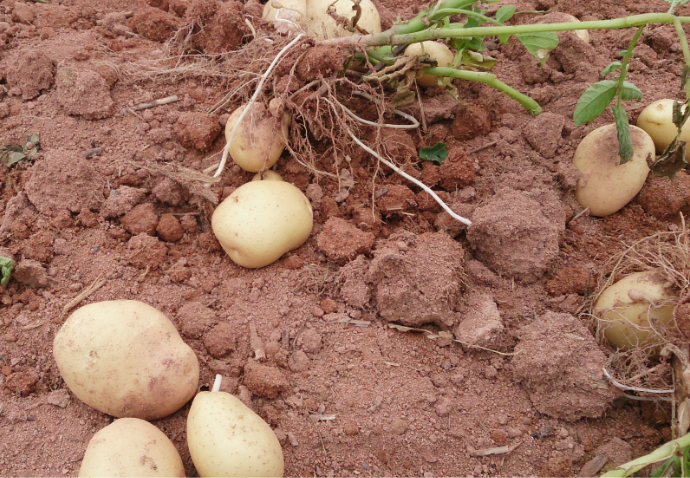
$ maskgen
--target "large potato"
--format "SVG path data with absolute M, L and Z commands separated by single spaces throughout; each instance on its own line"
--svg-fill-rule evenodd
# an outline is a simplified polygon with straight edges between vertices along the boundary
M 192 398 L 198 387 L 199 369 L 197 357 L 189 346 L 184 343 L 171 321 L 156 309 L 142 302 L 127 300 L 116 300 L 90 304 L 80 308 L 69 317 L 56 335 L 53 348 L 54 356 L 63 379 L 71 391 L 86 404 L 100 411 L 118 417 L 132 417 L 152 420 L 164 417 L 176 411 Z
M 235 263 L 244 267 L 257 268 L 271 264 L 287 252 L 297 248 L 307 240 L 312 230 L 313 216 L 311 205 L 306 197 L 298 188 L 287 182 L 272 180 L 251 181 L 238 188 L 217 207 L 212 216 L 212 229 L 221 245 Z
M 641 189 L 649 173 L 647 158 L 654 157 L 654 143 L 647 133 L 634 126 L 629 126 L 634 152 L 632 159 L 621 165 L 618 153 L 619 146 L 615 123 L 592 130 L 579 144 L 574 155 L 573 163 L 582 174 L 575 193 L 576 198 L 582 207 L 589 207 L 591 216 L 606 216 L 614 213 L 624 207 Z
M 187 436 L 189 451 L 197 471 L 201 477 L 213 476 L 234 477 L 283 477 L 284 461 L 281 446 L 270 426 L 260 417 L 233 395 L 222 392 L 201 392 L 194 398 L 187 420 Z
M 637 126 L 646 131 L 654 141 L 657 153 L 662 153 L 665 149 L 675 138 L 677 134 L 677 130 L 672 117 L 674 99 L 662 99 L 649 104 L 640 114 L 637 121 Z M 690 120 L 682 126 L 680 140 L 690 143 Z M 686 159 L 690 160 L 690 147 L 686 151 Z
M 427 56 L 437 61 L 437 67 L 447 67 L 451 65 L 454 59 L 454 55 L 451 51 L 445 44 L 433 41 L 424 41 L 426 42 L 414 43 L 407 47 L 404 54 L 412 57 Z M 437 77 L 436 76 L 424 73 L 424 70 L 419 70 L 416 79 L 417 83 L 424 88 L 439 85 L 439 84 L 446 85 L 450 83 L 450 79 Z
M 261 103 L 254 103 L 251 110 L 243 119 L 237 130 L 234 138 L 229 147 L 229 153 L 233 160 L 243 169 L 250 172 L 257 172 L 271 167 L 277 162 L 285 147 L 289 131 L 290 115 L 284 114 L 278 122 Z M 226 124 L 225 131 L 226 140 L 230 139 L 231 132 L 247 105 L 243 105 L 236 109 L 231 115 Z
M 176 448 L 166 435 L 155 426 L 144 420 L 133 418 L 124 418 L 115 421 L 98 432 L 90 440 L 83 458 L 78 477 L 182 477 L 186 476 L 182 460 Z
M 597 301 L 593 310 L 593 314 L 597 319 L 607 341 L 617 348 L 626 351 L 634 348 L 652 345 L 658 342 L 660 337 L 655 331 L 662 331 L 673 319 L 673 311 L 677 298 L 675 293 L 658 273 L 652 271 L 630 274 L 604 290 Z
M 307 0 L 307 16 L 310 21 L 310 27 L 317 39 L 332 38 L 347 36 L 351 36 L 355 32 L 350 32 L 337 23 L 335 19 L 326 12 L 331 4 L 335 9 L 337 15 L 351 22 L 357 12 L 353 9 L 353 4 L 352 0 Z M 381 33 L 381 23 L 380 16 L 372 0 L 362 0 L 359 5 L 362 13 L 356 25 L 368 33 Z

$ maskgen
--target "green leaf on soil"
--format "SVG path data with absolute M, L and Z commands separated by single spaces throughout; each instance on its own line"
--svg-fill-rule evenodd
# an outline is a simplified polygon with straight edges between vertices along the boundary
M 540 66 L 544 63 L 548 57 L 548 55 L 544 56 L 539 54 L 543 52 L 543 51 L 550 52 L 558 46 L 558 37 L 556 32 L 536 32 L 532 33 L 526 33 L 516 34 L 515 36 L 536 59 L 540 61 Z
M 24 145 L 12 144 L 7 144 L 0 147 L 0 163 L 4 164 L 7 168 L 25 159 L 32 159 L 39 149 L 40 144 L 38 132 L 27 137 Z
M 5 286 L 9 281 L 12 270 L 14 263 L 12 259 L 5 257 L 0 257 L 0 285 Z
M 634 154 L 627 114 L 623 107 L 617 105 L 612 107 L 617 128 L 619 147 L 620 164 L 623 164 L 629 161 Z
M 643 97 L 642 93 L 634 84 L 624 81 L 623 83 L 623 87 L 620 93 L 622 100 L 633 100 L 640 101 Z
M 611 63 L 601 72 L 600 76 L 602 77 L 602 78 L 607 76 L 609 74 L 620 69 L 622 65 L 623 64 L 619 61 L 615 61 Z
M 601 115 L 616 95 L 617 82 L 610 80 L 605 80 L 592 84 L 582 95 L 576 105 L 573 118 L 576 126 L 580 126 Z
M 419 150 L 419 156 L 422 160 L 429 161 L 437 165 L 441 165 L 448 155 L 445 143 L 438 142 L 434 146 L 430 147 L 423 148 Z
M 509 20 L 515 14 L 517 9 L 515 5 L 504 5 L 498 9 L 495 15 L 495 19 L 500 22 L 504 22 Z

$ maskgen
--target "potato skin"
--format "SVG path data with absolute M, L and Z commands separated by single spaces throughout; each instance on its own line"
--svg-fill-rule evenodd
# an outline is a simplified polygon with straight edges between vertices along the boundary
M 285 147 L 289 131 L 290 116 L 285 113 L 277 125 L 274 118 L 262 104 L 254 103 L 250 112 L 245 116 L 237 130 L 234 139 L 229 147 L 229 153 L 233 160 L 243 169 L 250 172 L 259 172 L 263 168 L 269 169 L 277 162 Z M 243 105 L 236 109 L 231 115 L 226 124 L 225 131 L 226 141 L 230 136 L 231 132 L 247 105 Z
M 242 267 L 253 268 L 264 267 L 279 259 L 283 254 L 299 247 L 309 238 L 313 224 L 313 214 L 310 202 L 299 189 L 287 182 L 271 180 L 250 181 L 238 188 L 217 207 L 212 216 L 212 229 L 217 239 L 233 261 Z
M 634 153 L 632 159 L 623 165 L 619 164 L 617 132 L 615 124 L 610 124 L 593 130 L 579 144 L 575 152 L 573 163 L 582 174 L 575 193 L 576 198 L 583 208 L 589 207 L 591 215 L 600 217 L 612 214 L 624 207 L 641 189 L 649 173 L 647 156 L 654 157 L 654 143 L 647 133 L 634 126 L 630 126 L 630 130 Z
M 667 146 L 675 139 L 677 132 L 672 116 L 674 99 L 662 99 L 652 103 L 645 107 L 638 117 L 637 126 L 646 131 L 653 139 L 656 149 L 657 154 L 662 153 Z M 690 122 L 686 122 L 681 129 L 681 141 L 690 142 Z M 690 147 L 686 152 L 686 159 L 690 159 Z
M 296 22 L 302 26 L 306 26 L 306 0 L 279 0 L 279 2 L 283 8 L 277 9 L 272 6 L 272 0 L 269 0 L 264 6 L 262 18 L 267 21 L 273 22 L 277 17 L 281 19 L 289 19 Z
M 165 434 L 155 426 L 144 420 L 133 418 L 124 418 L 115 421 L 95 434 L 90 440 L 83 458 L 78 477 L 182 477 L 186 476 L 182 460 L 175 446 Z
M 436 60 L 438 67 L 446 67 L 452 64 L 454 59 L 454 55 L 451 51 L 445 44 L 433 41 L 425 41 L 418 43 L 414 43 L 407 47 L 404 54 L 407 56 L 427 56 Z M 416 80 L 421 87 L 425 88 L 439 85 L 439 81 L 446 85 L 450 83 L 450 78 L 443 78 L 428 74 L 423 73 L 423 70 L 419 70 Z
M 193 401 L 187 420 L 187 437 L 190 454 L 200 476 L 251 477 L 282 477 L 284 472 L 284 460 L 281 446 L 273 431 L 265 421 L 233 395 L 222 392 L 200 392 Z
M 655 271 L 647 271 L 628 275 L 603 291 L 597 301 L 593 310 L 593 314 L 598 320 L 608 342 L 618 349 L 626 351 L 637 347 L 653 344 L 659 340 L 649 326 L 649 310 L 656 327 L 667 325 L 673 320 L 673 311 L 677 298 L 674 292 L 667 287 L 664 280 Z M 650 303 L 640 297 L 649 297 L 658 307 L 650 308 Z
M 154 420 L 174 413 L 193 397 L 198 385 L 199 367 L 197 357 L 189 346 L 184 343 L 174 326 L 161 312 L 142 302 L 127 300 L 117 300 L 94 303 L 80 308 L 70 316 L 56 335 L 53 346 L 54 356 L 62 377 L 69 388 L 77 397 L 88 405 L 102 412 L 118 417 L 130 417 Z
M 353 32 L 348 31 L 338 24 L 331 16 L 326 13 L 329 6 L 334 3 L 334 0 L 309 0 L 307 3 L 307 16 L 310 22 L 310 28 L 314 36 L 317 40 L 324 39 L 324 29 L 328 38 L 333 38 L 353 35 Z M 362 13 L 356 25 L 369 33 L 381 33 L 381 22 L 379 13 L 372 0 L 362 0 L 360 4 Z M 346 18 L 351 19 L 355 16 L 355 12 L 352 8 L 352 2 L 349 0 L 338 0 L 334 6 L 338 15 Z

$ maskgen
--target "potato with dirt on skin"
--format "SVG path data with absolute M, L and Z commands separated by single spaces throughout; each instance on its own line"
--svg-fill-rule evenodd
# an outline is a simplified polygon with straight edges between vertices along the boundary
M 68 388 L 83 402 L 100 411 L 116 417 L 130 417 L 154 420 L 167 416 L 178 410 L 193 397 L 197 389 L 199 376 L 199 363 L 193 350 L 183 341 L 175 327 L 167 317 L 150 305 L 135 300 L 114 300 L 94 303 L 81 307 L 69 317 L 55 336 L 53 351 L 58 368 Z
M 279 159 L 286 145 L 289 131 L 290 117 L 287 113 L 283 113 L 280 119 L 276 119 L 266 107 L 259 103 L 253 103 L 251 111 L 246 114 L 236 131 L 233 140 L 226 146 L 231 157 L 242 169 L 251 172 L 256 172 L 272 167 Z M 228 119 L 225 129 L 226 142 L 230 140 L 232 131 L 247 105 L 243 105 L 236 109 Z
M 414 43 L 408 46 L 404 52 L 405 56 L 412 57 L 426 56 L 436 61 L 438 67 L 447 67 L 451 65 L 454 59 L 454 55 L 451 51 L 445 44 L 433 41 L 426 41 L 418 43 Z M 417 83 L 422 87 L 426 88 L 439 85 L 446 86 L 450 83 L 451 79 L 438 77 L 430 74 L 424 73 L 424 70 L 418 70 L 416 77 Z
M 306 27 L 307 11 L 306 0 L 269 0 L 264 6 L 262 17 L 264 20 L 275 23 L 284 23 L 292 28 L 296 25 L 302 27 Z
M 313 223 L 313 214 L 310 202 L 298 188 L 287 182 L 275 180 L 260 180 L 247 183 L 239 187 L 218 206 L 212 216 L 212 229 L 222 247 L 236 264 L 249 268 L 260 268 L 275 262 L 284 254 L 301 246 L 308 238 L 311 232 Z
M 620 165 L 619 148 L 616 125 L 610 124 L 593 130 L 579 144 L 574 155 L 573 164 L 582 174 L 575 192 L 576 198 L 583 208 L 589 207 L 589 215 L 603 217 L 614 213 L 622 208 L 639 193 L 649 173 L 647 158 L 654 157 L 654 143 L 646 132 L 634 126 L 630 126 L 630 132 L 633 148 L 633 157 L 627 162 Z
M 268 170 L 263 172 L 264 173 L 259 172 L 252 177 L 252 181 L 270 180 L 273 181 L 281 181 L 283 180 L 282 176 L 278 173 L 272 170 Z
M 672 322 L 674 308 L 677 301 L 677 296 L 672 287 L 655 271 L 646 271 L 628 275 L 603 291 L 596 302 L 593 312 L 608 342 L 619 350 L 627 351 L 637 347 L 643 347 L 653 345 L 660 342 L 661 337 L 655 331 L 661 331 Z
M 641 128 L 647 132 L 653 140 L 655 145 L 657 154 L 662 153 L 669 144 L 674 140 L 677 135 L 677 128 L 673 121 L 673 105 L 675 100 L 671 99 L 661 99 L 650 104 L 644 108 L 638 117 L 637 126 Z M 686 121 L 681 130 L 680 141 L 690 142 L 690 121 Z M 690 160 L 690 147 L 686 151 L 686 160 Z M 684 112 L 685 107 L 681 108 Z
M 182 477 L 186 476 L 182 460 L 175 446 L 163 432 L 147 421 L 135 418 L 123 418 L 115 421 L 96 433 L 89 442 L 84 455 L 78 477 Z
M 328 13 L 328 9 L 331 5 L 335 10 L 335 14 L 349 22 L 353 21 L 357 14 L 354 8 L 352 0 L 307 0 L 306 11 L 308 19 L 310 23 L 309 27 L 317 40 L 321 40 L 325 38 L 334 38 L 353 35 L 356 32 L 351 32 L 338 23 L 335 18 Z M 361 14 L 356 24 L 358 34 L 361 33 L 360 29 L 367 33 L 381 33 L 381 23 L 380 16 L 377 9 L 372 0 L 363 0 L 358 4 L 361 10 Z

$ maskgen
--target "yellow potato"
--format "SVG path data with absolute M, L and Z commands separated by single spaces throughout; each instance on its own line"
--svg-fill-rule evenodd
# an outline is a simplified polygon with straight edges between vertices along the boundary
M 263 178 L 261 173 L 262 172 L 260 172 L 253 176 L 252 181 L 269 180 L 277 181 L 281 181 L 283 180 L 282 176 L 278 173 L 272 170 L 268 170 L 263 172 Z
M 275 119 L 261 103 L 254 103 L 252 109 L 243 119 L 236 132 L 234 139 L 229 147 L 229 153 L 233 160 L 243 169 L 250 172 L 258 172 L 265 168 L 270 168 L 277 162 L 286 144 L 289 130 L 290 116 L 285 113 L 277 124 Z M 232 130 L 246 106 L 241 106 L 234 111 L 228 120 L 225 129 L 226 140 L 229 139 Z
M 639 346 L 647 346 L 658 342 L 660 336 L 653 331 L 662 329 L 673 321 L 673 311 L 677 298 L 674 292 L 656 272 L 652 271 L 631 274 L 604 290 L 597 301 L 592 314 L 597 318 L 608 342 L 618 349 L 626 351 Z
M 424 41 L 426 42 L 414 43 L 407 47 L 404 54 L 407 56 L 427 56 L 435 60 L 438 67 L 447 67 L 451 65 L 454 59 L 454 55 L 451 51 L 445 44 L 433 41 Z M 446 85 L 450 83 L 450 78 L 443 78 L 428 74 L 425 74 L 423 70 L 419 70 L 417 74 L 416 80 L 419 85 L 425 88 L 440 85 Z
M 267 21 L 273 22 L 278 21 L 292 27 L 291 23 L 301 27 L 306 27 L 306 0 L 269 0 L 265 5 L 263 11 L 262 18 Z
M 353 35 L 353 32 L 347 30 L 337 23 L 335 19 L 327 13 L 328 7 L 332 5 L 336 9 L 336 14 L 351 21 L 355 17 L 356 11 L 352 9 L 353 5 L 352 0 L 307 0 L 307 17 L 311 22 L 310 27 L 317 39 L 332 38 Z M 380 16 L 372 0 L 362 0 L 360 4 L 362 13 L 356 25 L 368 33 L 381 33 L 381 25 Z
M 663 99 L 654 102 L 647 106 L 640 114 L 637 121 L 637 126 L 643 129 L 650 135 L 654 142 L 657 153 L 662 153 L 664 150 L 675 138 L 677 134 L 677 128 L 673 122 L 672 115 L 674 99 Z M 681 127 L 681 141 L 690 142 L 690 120 Z M 690 160 L 690 147 L 686 151 L 686 160 Z
M 132 417 L 152 420 L 164 417 L 176 411 L 192 398 L 198 387 L 199 367 L 197 357 L 189 346 L 184 343 L 171 321 L 156 309 L 142 302 L 127 300 L 116 300 L 89 304 L 75 311 L 67 320 L 56 335 L 53 346 L 54 356 L 61 375 L 69 388 L 77 397 L 88 405 L 102 412 L 118 417 Z
M 200 477 L 214 476 L 235 477 L 283 477 L 284 463 L 282 450 L 279 442 L 269 425 L 253 411 L 232 395 L 222 392 L 200 392 L 193 401 L 187 420 L 187 438 L 190 454 Z
M 634 153 L 631 160 L 621 165 L 618 153 L 619 146 L 615 123 L 592 130 L 579 144 L 574 155 L 573 163 L 582 175 L 575 193 L 576 198 L 583 208 L 590 207 L 590 215 L 602 217 L 612 214 L 624 207 L 641 189 L 649 173 L 647 161 L 648 156 L 654 157 L 654 143 L 647 133 L 634 126 L 630 126 L 630 130 Z
M 79 472 L 79 477 L 182 477 L 186 476 L 182 460 L 175 446 L 162 431 L 147 421 L 134 418 L 124 418 L 115 421 L 95 434 L 89 442 Z
M 311 205 L 306 197 L 298 188 L 287 182 L 270 180 L 248 182 L 238 188 L 217 207 L 212 216 L 212 229 L 221 245 L 235 263 L 243 267 L 254 268 L 264 267 L 279 259 L 283 254 L 297 248 L 307 240 L 312 230 L 313 216 Z

